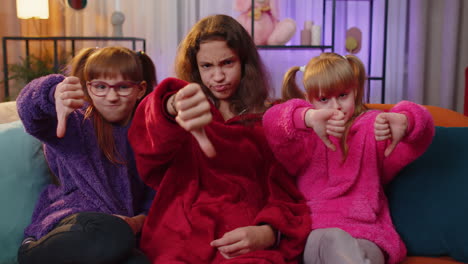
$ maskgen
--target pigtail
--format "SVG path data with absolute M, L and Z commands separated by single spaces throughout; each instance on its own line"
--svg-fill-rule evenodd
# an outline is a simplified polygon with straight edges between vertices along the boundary
M 350 64 L 355 76 L 357 88 L 355 90 L 356 94 L 355 103 L 355 111 L 353 117 L 356 117 L 368 110 L 364 103 L 364 91 L 365 85 L 367 78 L 366 71 L 364 65 L 361 60 L 357 57 L 353 55 L 346 55 L 345 58 Z
M 289 69 L 285 74 L 283 78 L 282 89 L 282 100 L 285 101 L 290 100 L 288 99 L 299 98 L 304 99 L 305 97 L 304 93 L 298 86 L 296 82 L 296 74 L 300 69 L 300 67 L 296 66 L 294 66 Z
M 350 65 L 353 71 L 357 86 L 355 90 L 355 109 L 352 117 L 346 125 L 346 128 L 340 143 L 343 150 L 344 158 L 345 160 L 349 152 L 349 147 L 347 143 L 347 138 L 351 125 L 358 116 L 364 112 L 367 111 L 367 107 L 365 105 L 363 101 L 364 97 L 364 88 L 367 77 L 364 65 L 361 60 L 357 57 L 353 55 L 346 55 L 344 57 Z
M 69 65 L 70 65 L 70 71 L 67 75 L 78 77 L 88 100 L 90 101 L 90 98 L 87 92 L 85 79 L 84 72 L 84 68 L 88 59 L 92 53 L 93 54 L 97 49 L 98 48 L 85 48 L 80 51 L 71 61 Z
M 143 97 L 143 98 L 151 92 L 152 92 L 155 86 L 157 85 L 156 68 L 153 62 L 149 56 L 144 52 L 140 50 L 137 54 L 142 66 L 143 75 L 143 79 L 146 81 L 147 85 L 146 91 L 144 96 Z

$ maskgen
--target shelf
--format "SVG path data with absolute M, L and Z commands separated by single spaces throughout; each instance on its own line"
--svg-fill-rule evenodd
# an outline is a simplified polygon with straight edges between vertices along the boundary
M 333 46 L 327 45 L 328 46 L 317 45 L 319 46 L 309 45 L 258 45 L 257 48 L 262 49 L 323 49 L 321 50 L 328 49 L 333 49 Z

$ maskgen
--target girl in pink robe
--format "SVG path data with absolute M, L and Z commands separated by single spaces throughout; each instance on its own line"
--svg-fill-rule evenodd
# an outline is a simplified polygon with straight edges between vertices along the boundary
M 325 53 L 314 58 L 304 67 L 293 67 L 286 73 L 283 85 L 283 99 L 292 99 L 271 108 L 264 115 L 263 123 L 267 139 L 277 158 L 292 175 L 296 176 L 299 189 L 304 195 L 311 211 L 312 229 L 305 247 L 304 263 L 387 263 L 392 264 L 401 262 L 406 255 L 406 249 L 392 222 L 384 187 L 404 167 L 424 153 L 430 144 L 434 133 L 434 124 L 428 111 L 422 106 L 406 101 L 398 103 L 388 112 L 368 110 L 363 103 L 364 85 L 366 79 L 363 63 L 356 57 L 351 55 L 343 56 L 333 53 Z M 305 96 L 295 83 L 295 73 L 300 69 L 304 70 L 304 83 L 306 100 L 292 98 Z

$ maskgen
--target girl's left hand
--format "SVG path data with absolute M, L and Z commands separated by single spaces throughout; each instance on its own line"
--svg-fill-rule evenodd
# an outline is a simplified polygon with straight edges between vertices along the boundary
M 219 250 L 221 255 L 228 259 L 242 255 L 253 251 L 265 249 L 274 245 L 276 238 L 273 230 L 271 226 L 267 225 L 261 225 L 259 226 L 249 226 L 237 228 L 231 231 L 224 234 L 222 238 L 215 240 L 210 243 L 211 246 L 215 247 Z
M 115 216 L 116 216 L 124 220 L 130 226 L 132 230 L 135 235 L 139 233 L 141 230 L 143 226 L 144 221 L 146 217 L 146 215 L 141 214 L 133 217 L 129 217 L 115 214 Z
M 392 138 L 391 139 L 391 143 L 386 149 L 384 153 L 385 157 L 389 156 L 392 152 L 396 146 L 402 139 L 406 135 L 406 131 L 408 126 L 408 121 L 406 115 L 397 113 L 382 113 L 377 116 L 374 125 L 375 140 L 380 141 Z

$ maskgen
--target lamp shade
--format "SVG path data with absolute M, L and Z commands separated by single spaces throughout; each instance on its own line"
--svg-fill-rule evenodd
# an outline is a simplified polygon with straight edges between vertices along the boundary
M 16 0 L 17 8 L 17 17 L 21 19 L 28 19 L 32 18 L 47 19 L 49 18 L 49 5 L 48 0 Z

